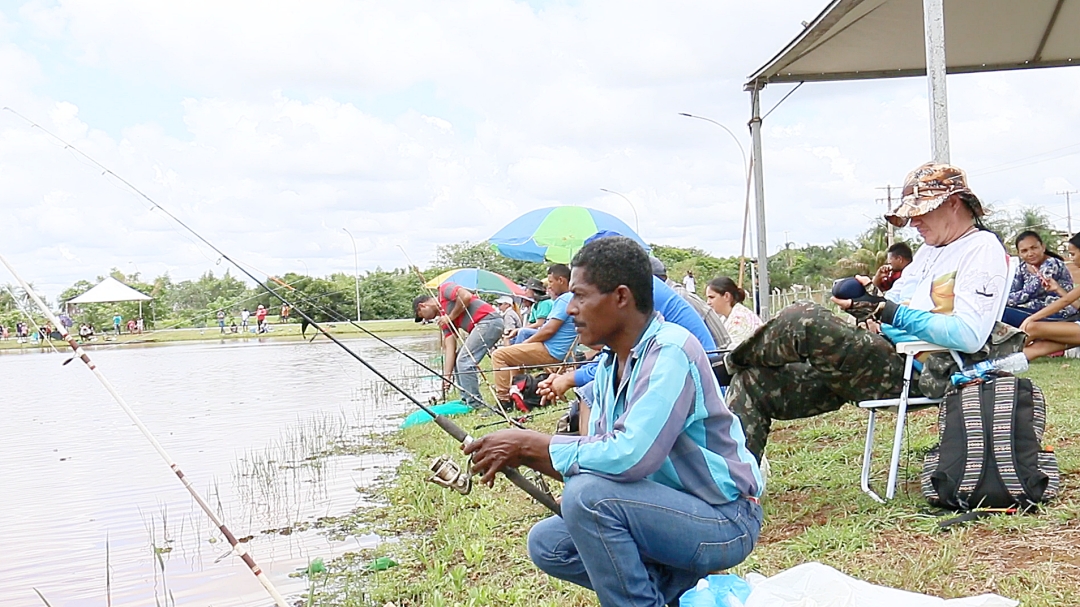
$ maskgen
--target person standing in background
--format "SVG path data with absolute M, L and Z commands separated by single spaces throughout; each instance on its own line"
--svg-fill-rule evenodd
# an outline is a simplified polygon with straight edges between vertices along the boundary
M 687 269 L 686 275 L 683 279 L 683 286 L 691 293 L 696 293 L 696 284 L 695 279 L 693 273 L 691 269 Z

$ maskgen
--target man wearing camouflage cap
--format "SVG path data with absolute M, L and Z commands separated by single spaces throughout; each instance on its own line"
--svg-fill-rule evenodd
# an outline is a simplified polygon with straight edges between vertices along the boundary
M 870 295 L 834 302 L 856 318 L 855 326 L 813 302 L 799 302 L 787 307 L 729 355 L 726 366 L 734 375 L 727 394 L 729 408 L 740 417 L 747 436 L 747 447 L 760 459 L 763 455 L 772 419 L 800 419 L 839 409 L 846 402 L 896 397 L 901 392 L 904 360 L 895 350 L 896 342 L 922 340 L 970 354 L 982 348 L 994 328 L 1001 299 L 1007 296 L 1008 255 L 998 238 L 981 224 L 986 211 L 967 185 L 965 172 L 951 165 L 927 163 L 911 172 L 906 178 L 901 202 L 884 217 L 898 228 L 910 225 L 918 230 L 925 243 L 885 297 Z M 865 286 L 871 280 L 859 277 Z

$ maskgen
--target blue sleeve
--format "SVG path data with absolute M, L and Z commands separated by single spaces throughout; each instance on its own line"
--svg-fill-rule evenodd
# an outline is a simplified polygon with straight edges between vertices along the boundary
M 1022 268 L 1018 268 L 1014 275 L 1008 296 L 1007 303 L 1010 306 L 1015 306 L 1026 302 L 1030 299 L 1030 295 L 1024 293 L 1025 283 L 1025 272 Z
M 555 300 L 551 311 L 547 317 L 548 320 L 557 320 L 561 322 L 565 322 L 569 316 L 567 312 L 569 297 L 569 293 L 564 293 Z
M 904 338 L 906 334 L 927 342 L 968 353 L 974 352 L 981 348 L 985 340 L 979 338 L 974 329 L 965 323 L 959 317 L 912 309 L 905 306 L 898 306 L 891 325 L 883 325 L 883 331 L 889 339 L 895 343 L 911 340 Z
M 594 380 L 598 364 L 596 360 L 594 360 L 589 363 L 578 368 L 574 374 L 575 386 L 582 386 Z
M 661 280 L 653 276 L 654 309 L 663 316 L 665 321 L 677 324 L 688 330 L 699 342 L 706 351 L 712 351 L 717 349 L 716 343 L 703 320 L 696 310 L 675 291 Z
M 1054 258 L 1050 258 L 1054 260 L 1053 276 L 1054 280 L 1067 292 L 1073 290 L 1073 282 L 1071 274 L 1063 261 Z

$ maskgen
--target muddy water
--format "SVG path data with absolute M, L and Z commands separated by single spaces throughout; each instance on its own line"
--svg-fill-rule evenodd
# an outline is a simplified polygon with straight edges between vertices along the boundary
M 64 355 L 33 353 L 0 356 L 0 606 L 42 605 L 34 587 L 54 606 L 120 606 L 165 604 L 212 606 L 270 605 L 267 595 L 239 558 L 227 554 L 227 545 L 146 440 L 80 362 L 61 367 Z M 387 393 L 367 371 L 331 343 L 247 342 L 187 344 L 93 351 L 90 355 L 238 537 L 252 536 L 248 548 L 281 592 L 294 599 L 307 588 L 303 578 L 288 576 L 316 558 L 328 560 L 345 552 L 377 545 L 377 536 L 359 536 L 332 540 L 317 530 L 293 531 L 320 517 L 342 515 L 366 503 L 363 489 L 394 470 L 399 454 L 312 457 L 339 441 L 360 441 L 367 432 L 391 430 L 410 409 L 402 398 Z M 347 342 L 391 377 L 414 376 L 405 382 L 421 396 L 435 389 L 407 360 L 371 339 Z M 397 338 L 398 347 L 426 355 L 433 351 L 430 338 Z

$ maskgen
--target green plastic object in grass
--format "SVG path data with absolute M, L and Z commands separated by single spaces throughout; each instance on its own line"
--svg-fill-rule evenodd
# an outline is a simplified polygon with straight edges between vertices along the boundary
M 458 415 L 470 412 L 473 409 L 460 400 L 454 400 L 442 404 L 436 405 L 430 408 L 438 415 L 449 416 Z M 420 410 L 409 415 L 400 425 L 402 429 L 432 421 L 434 419 L 427 412 Z
M 369 564 L 370 569 L 377 571 L 383 571 L 398 565 L 395 561 L 388 557 L 378 557 Z
M 326 568 L 323 559 L 320 557 L 311 561 L 307 569 L 307 573 L 310 574 L 322 573 L 326 571 Z

